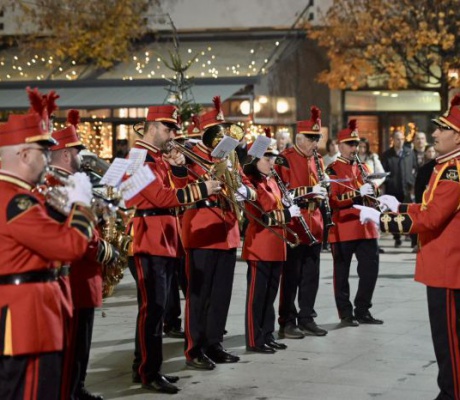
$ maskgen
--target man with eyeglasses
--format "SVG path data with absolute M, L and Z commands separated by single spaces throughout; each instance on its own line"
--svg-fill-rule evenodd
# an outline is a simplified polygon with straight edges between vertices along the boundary
M 329 240 L 331 244 L 334 264 L 334 292 L 337 309 L 342 325 L 356 327 L 360 324 L 383 324 L 383 321 L 373 317 L 369 310 L 372 306 L 372 299 L 378 275 L 379 265 L 379 253 L 377 241 L 379 234 L 374 224 L 370 223 L 362 225 L 359 220 L 359 212 L 352 207 L 356 204 L 363 204 L 365 197 L 373 195 L 374 189 L 370 183 L 365 183 L 360 167 L 357 163 L 356 154 L 360 139 L 355 120 L 351 120 L 348 127 L 339 132 L 338 137 L 340 155 L 337 160 L 328 166 L 326 172 L 332 181 L 330 188 L 330 204 L 333 211 L 333 221 L 335 225 L 329 230 Z M 358 288 L 354 301 L 354 310 L 350 297 L 349 274 L 353 253 L 358 261 L 357 271 L 359 279 Z M 362 168 L 369 173 L 367 165 L 363 164 Z M 333 180 L 344 180 L 343 182 Z
M 63 263 L 81 258 L 86 251 L 94 233 L 94 219 L 88 206 L 91 199 L 91 186 L 88 180 L 76 179 L 74 188 L 67 188 L 70 212 L 64 223 L 59 223 L 48 216 L 42 201 L 31 192 L 39 181 L 48 163 L 49 147 L 57 143 L 50 134 L 47 106 L 24 115 L 10 115 L 8 121 L 0 127 L 0 155 L 2 162 L 0 173 L 0 293 L 0 399 L 30 398 L 48 400 L 58 399 L 62 367 L 62 351 L 64 347 L 64 324 L 71 312 L 71 300 L 59 284 L 59 280 L 68 270 L 62 267 Z
M 438 126 L 433 135 L 435 149 L 439 155 L 421 204 L 402 204 L 393 196 L 386 195 L 379 198 L 380 202 L 390 211 L 381 213 L 376 210 L 361 206 L 360 218 L 363 223 L 375 223 L 384 232 L 408 234 L 417 233 L 419 237 L 420 250 L 417 254 L 415 280 L 427 285 L 427 297 L 432 339 L 439 370 L 437 380 L 440 392 L 435 400 L 460 399 L 459 329 L 460 301 L 460 249 L 458 242 L 460 227 L 460 96 L 456 95 L 452 101 L 449 110 L 443 115 L 432 121 Z
M 290 190 L 294 198 L 304 197 L 298 204 L 302 214 L 312 234 L 318 242 L 313 245 L 297 217 L 288 226 L 299 235 L 300 243 L 296 248 L 287 247 L 287 259 L 283 266 L 281 282 L 279 313 L 279 334 L 280 338 L 301 339 L 306 335 L 317 336 L 325 336 L 328 332 L 316 324 L 314 307 L 319 285 L 319 271 L 321 247 L 321 241 L 323 237 L 323 221 L 320 209 L 320 200 L 327 196 L 327 191 L 319 183 L 318 172 L 313 154 L 321 137 L 321 127 L 320 110 L 313 105 L 310 120 L 298 121 L 297 126 L 296 144 L 292 147 L 285 150 L 277 158 L 275 168 L 282 180 Z M 296 296 L 298 300 L 298 311 L 295 304 Z M 322 169 L 322 159 L 319 155 L 319 162 Z

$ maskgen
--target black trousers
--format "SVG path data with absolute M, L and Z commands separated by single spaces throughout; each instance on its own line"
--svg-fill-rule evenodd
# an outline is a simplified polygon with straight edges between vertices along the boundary
M 176 258 L 140 254 L 134 256 L 137 274 L 137 287 L 139 304 L 139 309 L 137 319 L 137 328 L 136 337 L 138 337 L 141 360 L 138 371 L 144 384 L 153 380 L 160 371 L 163 359 L 162 346 L 162 342 L 164 315 L 170 289 L 171 279 L 177 260 Z
M 56 400 L 60 399 L 61 370 L 62 366 L 62 352 L 51 352 L 48 353 L 20 356 L 0 356 L 0 399 L 5 400 L 21 400 L 25 399 L 44 400 Z
M 177 262 L 171 281 L 170 293 L 168 297 L 164 321 L 164 331 L 166 332 L 172 329 L 181 329 L 181 315 L 180 290 L 186 298 L 187 282 L 185 272 L 185 257 L 181 257 Z
M 358 289 L 354 301 L 355 311 L 355 315 L 362 316 L 367 314 L 372 305 L 372 299 L 378 275 L 379 267 L 379 255 L 377 239 L 364 239 L 358 240 L 333 243 L 332 248 L 334 267 L 334 291 L 336 304 L 340 318 L 348 317 L 353 315 L 353 307 L 350 301 L 350 290 L 349 281 L 350 267 L 353 254 L 355 254 L 358 262 L 357 269 L 357 273 L 359 278 Z
M 460 330 L 460 290 L 441 288 L 427 287 L 427 295 L 429 316 L 433 343 L 439 370 L 437 379 L 440 390 L 437 400 L 460 400 L 460 338 L 459 334 Z
M 190 249 L 187 253 L 186 266 L 188 282 L 188 288 L 186 302 L 185 325 L 186 340 L 185 345 L 185 355 L 187 359 L 193 359 L 209 348 L 221 346 L 223 338 L 232 292 L 234 272 L 236 261 L 236 249 L 223 250 L 217 249 Z
M 64 353 L 64 364 L 63 373 L 67 376 L 63 376 L 61 392 L 64 398 L 72 400 L 78 400 L 78 391 L 84 387 L 90 354 L 90 350 L 93 331 L 95 308 L 83 308 L 81 309 L 74 309 L 74 314 L 70 322 L 68 344 L 66 351 Z
M 246 313 L 245 321 L 246 331 L 246 346 L 253 347 L 257 347 L 261 346 L 271 339 L 273 339 L 273 335 L 275 322 L 275 313 L 274 304 L 277 294 L 279 285 L 282 266 L 283 262 L 255 261 L 248 261 L 247 280 Z
M 281 283 L 279 310 L 279 323 L 281 327 L 290 324 L 305 323 L 313 321 L 312 315 L 319 286 L 319 280 L 320 272 L 319 268 L 320 262 L 321 244 L 309 246 L 305 244 L 301 244 L 294 248 L 287 247 L 287 260 L 283 264 Z M 297 312 L 295 302 L 298 291 L 298 303 L 299 309 Z

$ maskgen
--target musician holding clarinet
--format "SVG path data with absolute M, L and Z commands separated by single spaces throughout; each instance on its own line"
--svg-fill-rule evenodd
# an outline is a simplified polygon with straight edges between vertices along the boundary
M 284 150 L 276 160 L 275 170 L 296 199 L 307 227 L 304 226 L 299 218 L 294 218 L 288 226 L 298 234 L 301 242 L 296 248 L 287 248 L 287 259 L 283 266 L 281 282 L 279 313 L 280 338 L 301 339 L 306 335 L 325 336 L 327 331 L 319 327 L 314 320 L 315 314 L 314 306 L 319 285 L 319 270 L 321 247 L 321 242 L 323 235 L 323 221 L 320 209 L 320 201 L 327 196 L 327 191 L 319 182 L 318 172 L 313 153 L 321 136 L 321 130 L 320 109 L 312 106 L 310 120 L 298 121 L 297 126 L 296 144 L 292 147 Z M 294 302 L 298 291 L 298 311 Z M 293 199 L 283 199 L 288 204 Z
M 329 232 L 329 242 L 331 243 L 334 262 L 334 291 L 336 304 L 342 325 L 355 327 L 361 324 L 383 324 L 383 320 L 375 319 L 369 311 L 372 306 L 372 298 L 378 276 L 379 262 L 379 255 L 377 239 L 379 234 L 374 224 L 370 222 L 362 225 L 359 220 L 359 213 L 352 205 L 367 203 L 375 199 L 375 187 L 370 183 L 366 183 L 365 179 L 369 172 L 367 165 L 359 163 L 356 155 L 359 142 L 359 135 L 356 124 L 356 120 L 351 120 L 347 127 L 339 132 L 338 136 L 340 155 L 337 160 L 328 166 L 326 172 L 331 180 L 330 189 L 330 203 L 333 210 L 333 220 L 335 224 Z M 353 254 L 355 254 L 358 261 L 357 271 L 359 278 L 358 290 L 354 300 L 354 311 L 350 298 L 349 273 Z
M 242 253 L 242 257 L 248 263 L 247 282 L 246 313 L 246 347 L 248 351 L 261 353 L 272 354 L 279 350 L 283 350 L 287 348 L 285 344 L 275 341 L 274 335 L 275 321 L 274 303 L 278 290 L 283 261 L 286 261 L 286 242 L 249 216 L 249 221 Z M 258 143 L 263 142 L 264 136 L 259 136 L 249 150 L 248 155 L 252 156 L 251 161 L 244 166 L 244 172 L 254 186 L 257 194 L 257 202 L 263 213 L 253 208 L 250 203 L 245 206 L 275 230 L 282 236 L 286 235 L 285 225 L 290 222 L 291 218 L 300 216 L 300 209 L 295 203 L 286 208 L 281 201 L 282 195 L 282 189 L 278 186 L 273 167 L 276 157 L 279 153 L 276 149 L 276 140 L 272 139 L 272 143 L 265 141 L 261 148 Z

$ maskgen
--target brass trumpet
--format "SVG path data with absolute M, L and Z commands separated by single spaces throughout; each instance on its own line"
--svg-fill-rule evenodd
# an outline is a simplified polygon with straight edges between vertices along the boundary
M 237 189 L 231 185 L 224 179 L 216 174 L 216 165 L 196 154 L 185 146 L 171 139 L 168 143 L 170 150 L 174 149 L 196 164 L 202 169 L 213 179 L 219 181 L 228 188 L 232 194 L 236 193 Z M 296 247 L 300 242 L 299 238 L 296 232 L 286 226 L 284 228 L 295 240 L 291 241 L 284 236 L 280 234 L 274 229 L 243 207 L 240 207 L 238 202 L 234 199 L 234 195 L 227 195 L 221 192 L 218 195 L 224 198 L 235 207 L 236 210 L 240 209 L 248 217 L 249 217 L 258 223 L 266 229 L 270 230 L 273 234 L 282 240 L 292 248 Z M 264 210 L 254 202 L 249 200 L 247 197 L 244 201 L 249 203 L 262 214 L 266 214 Z M 190 168 L 186 167 L 189 172 L 200 180 L 202 177 L 196 173 Z

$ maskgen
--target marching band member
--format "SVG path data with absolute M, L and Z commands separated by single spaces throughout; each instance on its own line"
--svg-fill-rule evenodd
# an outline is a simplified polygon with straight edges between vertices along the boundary
M 374 224 L 370 223 L 363 225 L 359 224 L 359 212 L 353 208 L 353 204 L 362 204 L 365 196 L 374 194 L 374 187 L 369 183 L 365 183 L 355 155 L 359 144 L 359 135 L 356 126 L 356 120 L 351 120 L 348 127 L 340 131 L 338 136 L 340 155 L 337 160 L 328 166 L 326 172 L 331 179 L 348 179 L 344 184 L 332 181 L 330 189 L 330 203 L 333 210 L 333 220 L 335 224 L 329 231 L 329 240 L 331 244 L 334 263 L 334 295 L 341 323 L 346 326 L 357 326 L 361 323 L 366 324 L 383 324 L 382 320 L 374 318 L 369 311 L 372 306 L 372 298 L 378 276 L 379 264 L 379 253 L 377 240 L 379 236 Z M 354 301 L 354 310 L 350 300 L 349 273 L 353 254 L 355 254 L 358 261 L 357 271 L 359 278 L 358 289 Z M 363 164 L 363 169 L 369 173 L 368 165 Z
M 235 205 L 219 194 L 206 200 L 199 201 L 185 212 L 183 220 L 183 238 L 186 251 L 186 266 L 188 282 L 188 289 L 186 301 L 185 329 L 186 335 L 186 364 L 192 368 L 208 370 L 214 369 L 217 363 L 233 363 L 239 361 L 238 357 L 226 351 L 222 346 L 223 338 L 231 297 L 236 256 L 236 249 L 240 243 L 239 225 Z M 193 147 L 193 153 L 205 160 L 209 166 L 224 166 L 226 170 L 224 175 L 231 173 L 244 175 L 240 169 L 230 172 L 220 160 L 213 159 L 211 155 L 213 148 L 213 136 L 222 134 L 231 127 L 225 120 L 220 105 L 220 98 L 214 97 L 215 109 L 201 115 L 202 141 Z M 232 191 L 239 191 L 234 195 L 241 199 L 245 198 L 253 199 L 255 194 L 246 178 L 242 176 L 243 184 L 238 188 L 229 189 L 229 182 L 226 177 L 223 189 L 227 196 L 232 196 Z M 197 164 L 192 164 L 190 178 L 207 177 L 207 172 Z
M 94 320 L 95 308 L 102 306 L 102 261 L 108 264 L 114 261 L 118 254 L 117 250 L 110 244 L 102 240 L 96 235 L 83 259 L 72 262 L 69 277 L 74 308 L 68 332 L 68 345 L 64 353 L 64 371 L 61 390 L 62 398 L 74 400 L 101 400 L 102 396 L 94 395 L 88 392 L 84 385 L 90 352 Z M 65 180 L 80 170 L 81 159 L 79 153 L 84 147 L 77 134 L 77 125 L 79 121 L 79 114 L 77 110 L 69 110 L 67 120 L 68 126 L 63 129 L 53 132 L 52 136 L 58 143 L 50 148 L 51 152 L 50 168 L 53 175 L 49 177 L 49 184 L 53 183 L 54 176 Z M 60 222 L 65 217 L 51 207 L 48 207 L 49 214 Z
M 387 195 L 380 197 L 381 204 L 387 207 L 389 211 L 383 213 L 367 207 L 360 207 L 360 218 L 363 223 L 375 222 L 383 232 L 406 234 L 419 233 L 419 250 L 416 263 L 415 280 L 427 285 L 427 297 L 432 339 L 439 370 L 437 380 L 440 392 L 436 400 L 460 399 L 459 331 L 458 318 L 460 311 L 460 276 L 459 271 L 460 255 L 457 240 L 460 229 L 460 106 L 460 96 L 456 95 L 452 101 L 449 110 L 443 115 L 432 121 L 438 126 L 433 135 L 435 149 L 439 155 L 421 204 L 400 204 L 395 197 Z
M 246 317 L 246 346 L 248 351 L 263 353 L 274 353 L 278 350 L 287 349 L 286 345 L 275 341 L 273 333 L 275 326 L 275 313 L 274 304 L 278 290 L 283 261 L 286 261 L 286 243 L 261 224 L 249 216 L 249 223 L 246 232 L 242 255 L 242 259 L 246 260 L 248 265 L 247 278 Z M 295 204 L 286 210 L 281 202 L 282 194 L 275 179 L 271 174 L 276 158 L 279 153 L 276 149 L 276 141 L 272 139 L 272 143 L 266 147 L 265 152 L 261 151 L 255 154 L 248 153 L 253 156 L 252 160 L 243 167 L 244 172 L 255 188 L 257 196 L 257 205 L 266 213 L 263 214 L 250 204 L 246 205 L 248 211 L 283 236 L 285 236 L 284 225 L 290 222 L 292 216 L 300 216 L 300 208 Z M 259 136 L 253 146 L 257 149 L 261 136 Z
M 169 152 L 168 142 L 174 138 L 174 133 L 178 127 L 177 109 L 173 106 L 157 106 L 149 108 L 142 139 L 137 140 L 134 147 L 147 150 L 146 162 L 157 178 L 138 194 L 125 203 L 129 207 L 138 207 L 133 219 L 133 249 L 136 266 L 139 307 L 136 336 L 139 341 L 141 360 L 138 366 L 136 358 L 133 367 L 134 371 L 133 380 L 137 380 L 137 373 L 139 373 L 143 388 L 156 391 L 173 394 L 178 392 L 178 387 L 173 384 L 178 380 L 178 376 L 167 376 L 160 373 L 162 361 L 162 339 L 164 316 L 171 279 L 175 267 L 183 251 L 179 235 L 179 227 L 175 207 L 192 203 L 203 199 L 220 191 L 219 181 L 210 181 L 187 184 L 187 170 L 183 167 L 185 160 L 184 156 L 174 150 Z
M 50 124 L 44 105 L 35 104 L 32 108 L 36 111 L 23 115 L 10 115 L 7 122 L 0 126 L 0 156 L 2 160 L 2 169 L 0 173 L 0 216 L 0 286 L 0 399 L 27 398 L 50 400 L 59 398 L 62 356 L 64 345 L 64 325 L 66 316 L 71 315 L 71 298 L 66 298 L 58 282 L 59 277 L 69 271 L 61 263 L 79 259 L 84 255 L 94 234 L 94 218 L 88 206 L 92 197 L 90 181 L 85 176 L 72 178 L 73 186 L 67 186 L 66 190 L 70 212 L 64 223 L 59 223 L 47 215 L 43 202 L 30 191 L 38 183 L 48 163 L 49 147 L 57 143 L 50 135 Z
M 300 236 L 301 244 L 294 248 L 287 248 L 287 259 L 283 266 L 281 282 L 279 311 L 280 337 L 292 339 L 301 339 L 306 335 L 325 336 L 327 331 L 318 326 L 314 320 L 315 313 L 314 306 L 319 285 L 319 271 L 321 247 L 321 243 L 313 244 L 297 218 L 288 225 Z M 292 190 L 295 197 L 311 194 L 313 198 L 299 203 L 302 214 L 315 239 L 321 242 L 323 235 L 323 221 L 318 200 L 325 197 L 327 191 L 319 184 L 318 173 L 313 155 L 321 136 L 321 129 L 320 110 L 314 105 L 311 109 L 311 119 L 297 122 L 296 145 L 283 151 L 277 159 L 275 168 L 284 183 Z M 299 311 L 294 304 L 298 292 Z

